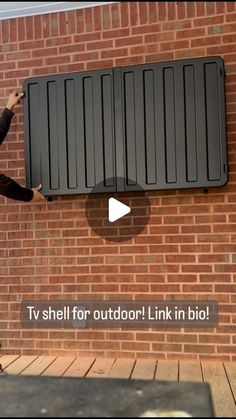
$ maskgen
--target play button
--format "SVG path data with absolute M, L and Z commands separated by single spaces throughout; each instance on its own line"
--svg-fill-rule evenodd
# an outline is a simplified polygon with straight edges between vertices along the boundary
M 114 198 L 109 198 L 109 211 L 108 218 L 110 222 L 114 222 L 131 212 L 131 208 Z
M 107 241 L 116 242 L 122 242 L 129 241 L 141 234 L 148 235 L 147 224 L 149 219 L 150 211 L 149 199 L 146 192 L 139 186 L 135 184 L 136 191 L 132 190 L 134 182 L 119 178 L 114 179 L 110 178 L 97 184 L 87 196 L 86 205 L 86 213 L 87 221 L 91 229 L 88 234 L 88 242 L 100 244 L 95 237 L 99 236 Z M 117 193 L 115 184 L 126 185 L 127 190 L 131 184 L 131 191 Z M 85 229 L 80 227 L 82 235 Z

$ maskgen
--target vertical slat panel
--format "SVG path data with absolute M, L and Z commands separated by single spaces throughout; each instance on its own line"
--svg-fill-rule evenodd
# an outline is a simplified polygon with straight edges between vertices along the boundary
M 174 87 L 175 125 L 175 138 L 176 142 L 175 146 L 176 158 L 176 179 L 177 185 L 185 184 L 186 180 L 186 144 L 185 140 L 186 136 L 185 127 L 185 117 L 184 94 L 184 90 L 183 67 L 181 64 L 177 63 L 174 70 Z
M 66 118 L 66 110 L 65 87 L 65 80 L 61 78 L 57 82 L 57 106 L 56 110 L 57 114 L 57 132 L 58 140 L 59 162 L 59 185 L 62 190 L 68 190 L 68 182 L 67 159 L 67 141 Z
M 197 145 L 197 160 L 198 170 L 197 168 L 198 176 L 198 180 L 200 184 L 204 185 L 207 180 L 207 159 L 206 152 L 207 154 L 206 133 L 206 117 L 205 94 L 205 85 L 204 68 L 201 62 L 195 62 L 195 75 L 196 97 L 196 123 Z
M 124 80 L 125 109 L 125 133 L 126 155 L 126 161 L 127 181 L 128 185 L 132 185 L 137 183 L 137 178 L 136 155 L 136 143 L 135 120 L 135 105 L 134 82 L 134 76 L 133 72 L 125 73 Z
M 185 111 L 186 136 L 186 156 L 187 162 L 186 177 L 188 182 L 192 182 L 197 181 L 197 160 L 196 127 L 196 118 L 195 95 L 195 88 L 194 65 L 185 65 L 184 68 L 184 83 Z
M 168 68 L 168 67 L 164 69 L 164 81 L 165 103 L 165 119 L 166 153 L 166 179 L 167 183 L 172 183 L 176 182 L 176 149 L 175 126 L 175 112 L 174 99 L 175 101 L 174 92 L 174 71 L 172 67 Z
M 25 173 L 26 187 L 29 188 L 33 185 L 31 185 L 32 180 L 31 167 L 31 152 L 32 144 L 30 132 L 31 129 L 30 124 L 30 93 L 29 95 L 30 88 L 30 84 L 28 84 L 26 80 L 23 85 L 23 89 L 25 93 L 24 106 L 24 143 L 25 165 Z
M 83 83 L 83 75 L 78 74 L 75 79 L 75 118 L 76 140 L 77 147 L 76 150 L 77 174 L 78 190 L 82 193 L 86 193 L 86 162 L 85 155 L 86 157 L 85 144 L 85 125 L 84 106 Z
M 41 140 L 40 136 L 41 130 L 41 125 L 40 127 L 41 122 L 38 116 L 38 111 L 40 108 L 40 95 L 39 97 L 40 89 L 40 85 L 37 83 L 33 83 L 29 85 L 28 93 L 29 107 L 29 116 L 30 126 L 29 130 L 30 138 L 34 138 L 34 143 L 30 146 L 31 174 L 30 176 L 31 180 L 31 185 L 35 186 L 40 184 L 41 180 Z
M 94 138 L 94 124 L 93 126 L 94 116 L 93 103 L 94 99 L 93 94 L 93 79 L 90 77 L 84 77 L 83 82 L 84 106 L 85 128 L 85 156 L 86 162 L 85 160 L 86 174 L 86 187 L 95 187 L 95 161 Z
M 103 75 L 102 78 L 102 112 L 103 137 L 104 159 L 104 165 L 103 163 L 104 172 L 105 186 L 114 186 L 115 182 L 114 177 L 115 177 L 114 156 L 114 148 L 113 115 L 112 110 L 113 106 L 112 87 L 112 82 L 111 75 Z
M 145 122 L 144 99 L 144 82 L 143 69 L 137 68 L 133 73 L 134 79 L 134 83 L 135 101 L 134 105 L 135 121 L 135 134 L 136 154 L 132 157 L 136 159 L 136 180 L 139 185 L 145 188 L 146 184 L 146 170 L 145 147 Z M 130 190 L 136 190 L 137 187 L 135 183 Z M 129 138 L 126 139 L 129 141 Z
M 41 83 L 40 90 L 40 103 L 45 105 L 40 107 L 40 120 L 44 122 L 41 125 L 40 131 L 41 137 L 41 176 L 42 192 L 47 194 L 50 193 L 51 186 L 50 185 L 50 171 L 47 169 L 50 167 L 49 152 L 49 147 L 50 143 L 49 138 L 49 126 L 48 109 L 48 105 L 47 84 L 45 80 Z
M 66 79 L 65 82 L 66 111 L 66 126 L 67 132 L 66 136 L 67 140 L 67 162 L 68 184 L 68 188 L 72 189 L 77 187 L 77 177 L 76 152 L 77 144 L 76 146 L 75 113 L 75 83 L 74 79 Z
M 47 86 L 48 90 L 48 107 L 49 129 L 49 144 L 50 166 L 49 170 L 50 176 L 50 185 L 51 189 L 59 189 L 59 152 L 57 119 L 57 85 L 56 81 L 50 81 Z
M 145 138 L 146 160 L 146 184 L 154 184 L 157 182 L 156 173 L 157 173 L 156 168 L 156 144 L 155 131 L 154 116 L 155 112 L 154 103 L 154 79 L 153 70 L 145 70 L 144 73 L 144 98 L 145 110 Z
M 103 138 L 103 109 L 102 86 L 102 80 L 100 74 L 95 74 L 93 77 L 93 86 L 92 84 L 93 92 L 93 111 L 91 115 L 93 119 L 90 122 L 91 127 L 94 127 L 93 132 L 94 166 L 95 170 L 94 175 L 94 184 L 102 182 L 105 178 L 105 167 L 104 169 L 105 161 L 105 154 Z M 110 140 L 112 143 L 112 136 Z
M 218 88 L 217 71 L 217 67 L 216 63 L 209 63 L 205 65 L 205 78 L 206 100 L 207 124 L 207 146 L 208 168 L 208 180 L 220 180 L 220 160 L 219 123 L 219 109 L 216 105 L 219 101 Z
M 123 89 L 124 85 L 123 80 L 123 73 L 120 68 L 113 69 L 114 85 L 114 124 L 115 146 L 115 154 L 116 180 L 117 190 L 121 192 L 125 191 L 125 178 L 126 174 L 125 163 L 126 156 L 125 155 L 125 133 L 123 121 L 124 121 L 125 117 L 123 98 Z
M 155 77 L 154 78 L 154 90 L 155 112 L 155 120 L 156 142 L 156 150 L 157 172 L 157 184 L 161 185 L 166 184 L 166 169 L 165 146 L 165 120 L 164 97 L 164 87 L 163 72 L 163 68 L 159 66 L 155 66 L 154 73 Z

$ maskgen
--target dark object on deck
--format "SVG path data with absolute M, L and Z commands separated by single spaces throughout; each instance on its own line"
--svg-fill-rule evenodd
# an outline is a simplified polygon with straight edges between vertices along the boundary
M 127 417 L 139 417 L 149 411 L 165 411 L 169 412 L 175 410 L 184 412 L 194 417 L 214 417 L 209 386 L 204 383 L 155 381 L 100 378 L 72 378 L 16 376 L 0 377 L 0 417 Z
M 103 181 L 98 192 L 111 192 L 138 191 L 138 185 L 145 190 L 159 190 L 200 187 L 205 188 L 224 185 L 227 181 L 227 166 L 224 81 L 225 76 L 224 63 L 221 57 L 204 57 L 199 58 L 93 71 L 52 75 L 27 79 L 24 84 L 25 97 L 24 104 L 26 175 L 27 187 L 32 187 L 39 184 L 43 184 L 43 193 L 48 196 L 71 194 L 88 194 L 98 184 Z

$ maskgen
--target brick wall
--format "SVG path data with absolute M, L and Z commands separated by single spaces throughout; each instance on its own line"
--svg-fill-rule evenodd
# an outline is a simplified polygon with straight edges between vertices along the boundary
M 143 233 L 132 241 L 120 244 L 105 241 L 91 232 L 85 217 L 85 197 L 81 196 L 58 198 L 51 202 L 30 205 L 0 198 L 0 337 L 2 353 L 43 354 L 90 354 L 114 356 L 199 359 L 214 358 L 225 360 L 235 360 L 236 326 L 236 141 L 236 2 L 200 3 L 171 2 L 123 3 L 74 11 L 0 21 L 0 104 L 4 106 L 8 92 L 21 86 L 24 79 L 30 76 L 76 71 L 209 55 L 220 55 L 225 59 L 227 73 L 226 80 L 229 171 L 229 182 L 227 186 L 210 190 L 207 196 L 201 189 L 149 193 L 152 209 L 149 224 Z M 114 299 L 216 299 L 220 304 L 220 323 L 217 329 L 174 329 L 151 331 L 79 330 L 21 330 L 19 323 L 19 302 L 24 299 L 63 299 L 73 300 L 85 298 Z M 24 183 L 23 107 L 18 107 L 8 138 L 0 150 L 0 170 Z

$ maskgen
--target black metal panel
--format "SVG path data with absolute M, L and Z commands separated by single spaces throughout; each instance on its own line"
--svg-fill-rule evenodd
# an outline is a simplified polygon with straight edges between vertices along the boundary
M 219 57 L 207 57 L 189 60 L 182 60 L 163 63 L 155 63 L 122 68 L 122 80 L 123 128 L 125 171 L 125 183 L 124 190 L 136 190 L 139 183 L 145 190 L 154 189 L 168 189 L 219 186 L 224 185 L 227 181 L 226 137 L 225 128 L 224 68 L 223 60 Z
M 103 181 L 104 186 L 99 189 L 100 192 L 109 192 L 116 191 L 114 128 L 114 118 L 113 77 L 112 70 L 97 71 L 82 73 L 75 73 L 29 79 L 25 81 L 24 88 L 26 95 L 24 104 L 25 110 L 26 172 L 27 187 L 32 187 L 42 182 L 43 192 L 46 196 L 55 195 L 89 193 L 96 184 Z
M 155 190 L 198 187 L 223 186 L 227 181 L 227 168 L 224 79 L 224 63 L 220 57 L 204 57 L 195 59 L 156 63 L 113 69 L 39 77 L 25 80 L 24 87 L 26 97 L 24 102 L 25 124 L 26 178 L 29 188 L 42 182 L 44 195 L 56 195 L 90 193 L 98 183 L 103 182 L 103 187 L 95 192 L 136 191 L 140 186 L 145 190 Z

